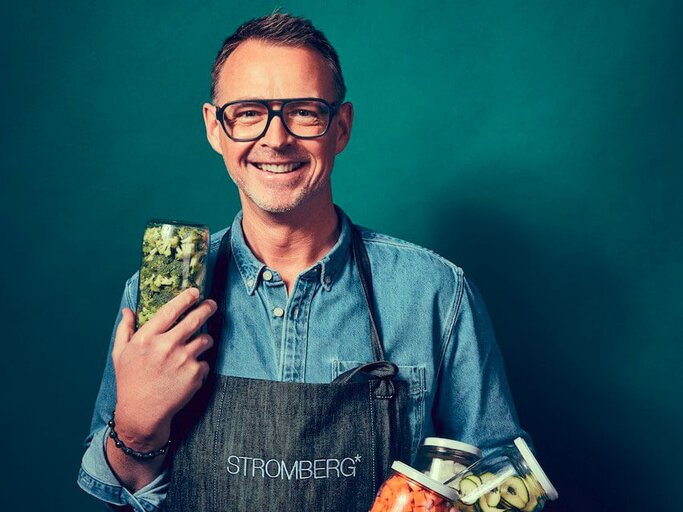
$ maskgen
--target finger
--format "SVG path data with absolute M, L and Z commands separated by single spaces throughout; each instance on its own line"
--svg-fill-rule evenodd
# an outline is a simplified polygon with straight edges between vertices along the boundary
M 144 332 L 161 333 L 165 332 L 172 327 L 181 315 L 199 300 L 199 290 L 196 288 L 190 288 L 185 290 L 171 300 L 159 309 L 139 330 Z
M 203 385 L 206 381 L 209 375 L 210 371 L 209 364 L 205 361 L 198 361 L 187 367 L 191 380 L 192 387 L 194 388 L 194 392 L 197 392 Z
M 191 337 L 200 330 L 203 324 L 214 314 L 217 309 L 216 302 L 210 299 L 204 301 L 184 317 L 170 332 L 174 340 L 179 343 L 185 343 Z
M 210 371 L 210 367 L 208 363 L 205 361 L 199 361 L 199 365 L 198 376 L 200 378 L 201 386 L 205 382 L 208 376 Z
M 202 353 L 208 350 L 213 346 L 214 342 L 212 337 L 208 334 L 200 334 L 200 335 L 188 342 L 186 346 L 186 350 L 189 356 L 196 360 Z
M 115 363 L 118 359 L 121 352 L 133 335 L 135 331 L 135 315 L 131 309 L 127 308 L 122 308 L 122 317 L 117 327 L 115 336 L 114 345 L 112 351 L 112 357 Z

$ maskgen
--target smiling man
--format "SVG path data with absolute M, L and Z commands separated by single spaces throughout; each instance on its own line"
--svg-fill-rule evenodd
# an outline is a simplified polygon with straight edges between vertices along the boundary
M 199 303 L 196 290 L 185 290 L 136 332 L 134 320 L 137 273 L 126 284 L 78 480 L 80 487 L 111 506 L 143 511 L 306 510 L 367 510 L 393 459 L 410 463 L 423 437 L 438 435 L 479 446 L 485 451 L 525 434 L 518 425 L 498 348 L 481 298 L 460 269 L 427 249 L 357 226 L 333 202 L 330 178 L 335 158 L 348 144 L 353 121 L 353 105 L 344 101 L 345 87 L 337 54 L 323 34 L 304 19 L 278 13 L 245 23 L 223 43 L 212 72 L 211 102 L 202 105 L 207 137 L 238 188 L 242 207 L 229 228 L 213 235 L 210 250 L 211 298 Z M 206 322 L 209 333 L 196 333 Z

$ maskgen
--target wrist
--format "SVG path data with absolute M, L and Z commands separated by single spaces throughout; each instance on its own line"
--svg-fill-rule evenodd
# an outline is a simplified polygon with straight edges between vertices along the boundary
M 130 417 L 125 409 L 121 410 L 115 409 L 115 428 L 117 436 L 127 447 L 142 452 L 155 450 L 166 444 L 170 437 L 171 427 L 171 420 L 152 420 L 148 418 L 137 416 Z
M 170 436 L 162 447 L 151 450 L 142 451 L 125 444 L 119 437 L 116 431 L 115 414 L 113 411 L 111 418 L 108 423 L 110 430 L 108 435 L 113 442 L 115 446 L 128 456 L 132 457 L 140 461 L 148 460 L 165 455 L 171 444 Z

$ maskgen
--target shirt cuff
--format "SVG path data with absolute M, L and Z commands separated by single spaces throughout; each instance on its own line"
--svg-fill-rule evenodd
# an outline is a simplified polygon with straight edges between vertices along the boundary
M 169 480 L 169 471 L 166 467 L 158 477 L 136 492 L 132 493 L 124 487 L 113 472 L 106 458 L 105 449 L 109 426 L 95 432 L 83 458 L 77 481 L 78 485 L 87 493 L 107 503 L 120 506 L 129 505 L 137 512 L 160 512 L 168 490 Z

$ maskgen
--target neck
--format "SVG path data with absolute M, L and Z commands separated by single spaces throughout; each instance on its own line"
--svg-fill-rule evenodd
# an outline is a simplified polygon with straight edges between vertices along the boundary
M 289 290 L 291 284 L 301 272 L 314 264 L 330 251 L 339 237 L 338 218 L 333 205 L 330 201 L 325 207 L 316 209 L 314 215 L 307 211 L 294 211 L 282 213 L 269 213 L 252 206 L 243 205 L 242 227 L 247 244 L 258 259 L 280 274 Z

